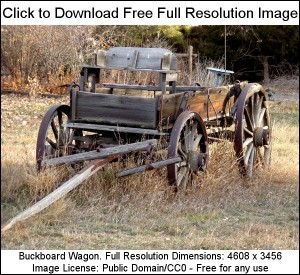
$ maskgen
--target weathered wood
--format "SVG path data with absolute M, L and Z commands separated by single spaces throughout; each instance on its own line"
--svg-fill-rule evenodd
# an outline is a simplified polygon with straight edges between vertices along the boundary
M 147 135 L 160 136 L 168 135 L 170 134 L 151 129 L 139 128 L 124 127 L 120 126 L 106 125 L 95 124 L 75 123 L 67 123 L 66 126 L 70 128 L 75 128 L 85 130 L 92 130 L 109 131 L 121 133 L 134 133 L 143 135 Z
M 104 88 L 121 89 L 138 90 L 142 92 L 147 91 L 160 91 L 160 88 L 156 86 L 140 85 L 134 85 L 120 84 L 116 84 L 104 83 L 102 84 Z
M 96 91 L 97 93 L 108 94 L 122 95 L 135 96 L 147 98 L 154 98 L 160 95 L 162 93 L 158 89 L 148 90 L 133 89 L 121 88 L 97 88 Z
M 176 57 L 170 50 L 161 48 L 147 48 L 125 47 L 113 47 L 108 50 L 105 54 L 103 52 L 99 52 L 99 65 L 104 65 L 103 68 L 114 69 L 125 69 L 150 70 L 152 71 L 157 70 L 165 71 L 177 69 L 177 61 Z M 105 62 L 102 61 L 105 55 Z
M 160 87 L 156 86 L 140 85 L 117 84 L 103 83 L 103 88 L 97 88 L 96 91 L 98 92 L 108 93 L 109 89 L 114 89 L 113 91 L 115 91 L 115 89 L 120 89 L 133 90 L 137 90 L 141 92 L 148 91 L 161 91 Z M 209 88 L 198 86 L 176 86 L 176 92 L 193 91 L 207 91 L 208 89 Z M 172 86 L 166 86 L 166 90 L 168 91 L 172 90 Z M 168 78 L 168 74 L 167 76 L 167 81 L 174 81 L 174 79 Z M 107 92 L 106 92 L 105 88 L 107 88 Z M 172 75 L 174 74 L 169 74 Z
M 103 159 L 112 156 L 117 156 L 137 151 L 143 151 L 153 147 L 157 145 L 157 139 L 152 139 L 146 141 L 123 145 L 119 145 L 114 147 L 105 148 L 101 148 L 100 151 L 95 150 L 88 152 L 81 153 L 49 159 L 45 159 L 42 164 L 46 166 L 55 165 L 73 163 L 89 160 L 99 159 Z
M 193 46 L 188 46 L 188 70 L 189 80 L 189 84 L 193 83 L 192 82 L 193 70 Z
M 157 108 L 158 102 L 158 98 L 144 98 L 131 96 L 109 95 L 94 93 L 78 92 L 77 99 L 76 116 L 75 120 L 79 122 L 84 121 L 89 121 L 93 122 L 118 125 L 133 126 L 156 129 L 158 121 L 157 117 L 158 113 Z
M 150 170 L 157 169 L 164 167 L 168 165 L 181 162 L 183 160 L 179 157 L 175 157 L 177 158 L 173 158 L 165 160 L 152 163 L 148 165 L 139 166 L 131 169 L 125 170 L 121 172 L 117 173 L 117 177 L 121 177 L 146 171 Z
M 38 213 L 64 196 L 83 182 L 95 173 L 106 164 L 113 160 L 113 157 L 105 159 L 94 161 L 87 167 L 83 169 L 78 173 L 51 193 L 38 202 L 22 212 L 18 214 L 18 215 L 1 226 L 1 233 L 11 228 L 15 224 L 28 218 Z
M 201 117 L 204 121 L 212 120 L 225 116 L 222 113 L 222 108 L 223 102 L 231 86 L 223 86 L 221 87 L 208 89 L 203 91 L 190 92 L 190 96 L 188 102 L 189 110 L 199 113 Z M 171 128 L 176 119 L 176 115 L 180 105 L 184 93 L 175 93 L 177 94 L 163 95 L 161 98 L 161 109 L 160 116 L 161 124 L 163 128 L 167 126 Z M 229 109 L 228 106 L 225 110 L 225 114 L 229 114 Z
M 76 116 L 76 111 L 77 101 L 77 97 L 78 91 L 76 90 L 72 90 L 71 97 L 71 120 L 75 120 Z

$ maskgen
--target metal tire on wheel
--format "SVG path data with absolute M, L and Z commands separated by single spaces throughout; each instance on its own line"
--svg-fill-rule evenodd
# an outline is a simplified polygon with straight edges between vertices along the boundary
M 44 116 L 40 126 L 37 140 L 36 151 L 37 170 L 40 171 L 43 166 L 43 160 L 49 158 L 53 158 L 62 156 L 72 154 L 75 148 L 74 139 L 74 134 L 81 135 L 78 131 L 71 130 L 64 125 L 68 121 L 70 112 L 70 107 L 66 105 L 55 105 L 48 110 Z
M 189 183 L 191 183 L 193 176 L 197 174 L 200 171 L 205 171 L 206 169 L 208 154 L 208 140 L 205 126 L 201 118 L 198 113 L 187 111 L 185 111 L 180 114 L 176 120 L 171 133 L 168 151 L 168 158 L 181 157 L 182 161 L 178 163 L 169 165 L 167 167 L 169 184 L 175 188 L 177 192 L 178 189 L 185 189 Z
M 259 166 L 268 167 L 270 163 L 272 142 L 271 134 L 271 124 L 269 110 L 266 93 L 262 86 L 256 83 L 252 83 L 245 86 L 238 99 L 238 102 L 236 114 L 236 121 L 234 143 L 234 147 L 238 161 L 241 174 L 244 176 L 252 177 L 253 173 Z

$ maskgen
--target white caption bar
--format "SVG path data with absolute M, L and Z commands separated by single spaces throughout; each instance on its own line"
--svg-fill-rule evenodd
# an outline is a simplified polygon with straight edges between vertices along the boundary
M 83 250 L 79 251 L 69 250 L 25 250 L 21 251 L 11 250 L 1 250 L 1 274 L 72 274 L 76 273 L 81 274 L 135 274 L 153 274 L 157 273 L 172 274 L 252 274 L 299 274 L 299 250 L 238 250 L 234 251 L 228 250 L 172 250 L 115 250 L 111 251 L 105 250 Z
M 299 5 L 298 1 L 282 1 L 278 2 L 260 1 L 168 1 L 131 1 L 127 2 L 105 1 L 83 1 L 79 2 L 59 1 L 1 1 L 1 20 L 3 25 L 254 25 L 299 25 Z

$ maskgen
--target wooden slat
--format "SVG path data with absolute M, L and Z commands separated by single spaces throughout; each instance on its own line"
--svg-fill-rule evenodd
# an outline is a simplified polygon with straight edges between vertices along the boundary
M 97 93 L 108 94 L 122 95 L 135 96 L 147 98 L 155 98 L 155 97 L 160 95 L 161 93 L 161 91 L 152 91 L 140 90 L 116 88 L 117 89 L 103 88 L 98 88 L 96 91 Z
M 177 70 L 177 65 L 176 56 L 172 54 L 171 50 L 160 48 L 146 48 L 124 47 L 113 47 L 108 50 L 106 54 L 105 64 L 105 68 L 116 68 L 121 69 L 128 68 L 126 69 L 147 70 L 162 70 L 166 71 L 171 70 Z M 168 66 L 162 67 L 162 64 L 166 64 L 161 61 L 167 58 L 164 58 L 166 54 L 170 55 L 169 60 Z
M 118 84 L 114 84 L 104 83 L 102 84 L 104 88 L 122 89 L 138 90 L 141 91 L 158 91 L 160 90 L 159 87 L 155 86 L 140 85 L 136 85 Z
M 76 115 L 75 121 L 79 122 L 82 121 L 86 121 L 116 125 L 135 126 L 144 128 L 157 129 L 157 112 L 158 98 L 146 98 L 130 96 L 110 95 L 94 93 L 78 92 L 77 98 Z
M 183 160 L 179 157 L 174 157 L 176 158 L 171 158 L 169 159 L 156 162 L 152 163 L 148 165 L 139 166 L 131 169 L 125 170 L 121 172 L 117 173 L 117 177 L 121 177 L 130 175 L 143 172 L 148 170 L 157 169 L 164 167 L 168 165 L 181 162 Z
M 73 89 L 72 88 L 71 99 L 71 120 L 74 120 L 76 116 L 76 112 L 77 100 L 77 95 L 78 91 Z
M 137 85 L 120 84 L 102 83 L 103 87 L 99 88 L 96 89 L 96 92 L 104 93 L 108 94 L 111 88 L 114 89 L 114 93 L 115 91 L 124 90 L 128 90 L 128 91 L 132 90 L 136 90 L 140 92 L 141 92 L 141 96 L 145 91 L 160 91 L 160 88 L 157 86 Z M 207 91 L 207 87 L 193 86 L 176 86 L 176 93 L 190 91 Z M 168 78 L 168 74 L 166 75 L 167 79 L 166 81 L 176 81 L 172 78 L 174 77 Z M 171 91 L 173 87 L 167 86 L 166 87 L 166 91 Z M 170 74 L 171 76 L 174 74 Z
M 155 135 L 159 136 L 168 135 L 168 133 L 160 132 L 156 130 L 151 129 L 139 128 L 126 127 L 109 125 L 92 124 L 78 123 L 67 123 L 66 126 L 70 128 L 75 128 L 85 130 L 94 130 L 107 131 L 127 133 L 135 133 L 143 135 L 144 134 L 151 135 Z
M 95 150 L 88 152 L 71 155 L 55 158 L 50 159 L 46 159 L 43 161 L 43 165 L 55 165 L 73 163 L 89 160 L 99 159 L 103 159 L 107 157 L 120 155 L 130 153 L 130 152 L 147 150 L 150 148 L 148 147 L 153 147 L 157 145 L 157 141 L 156 139 L 147 140 L 147 141 L 132 143 L 133 144 L 120 145 L 113 147 L 106 148 L 102 148 L 99 152 Z
M 199 113 L 204 121 L 216 119 L 216 114 L 221 117 L 221 114 L 223 102 L 230 87 L 228 86 L 224 86 L 220 87 L 202 91 L 190 92 L 190 96 L 188 102 L 189 110 Z M 176 119 L 176 115 L 182 99 L 183 93 L 178 93 L 174 94 L 168 95 L 163 95 L 161 99 L 161 110 L 160 117 L 163 126 L 172 126 Z M 208 99 L 208 92 L 210 96 L 210 102 Z M 207 104 L 208 106 L 208 117 L 207 114 Z M 228 110 L 225 111 L 228 112 Z

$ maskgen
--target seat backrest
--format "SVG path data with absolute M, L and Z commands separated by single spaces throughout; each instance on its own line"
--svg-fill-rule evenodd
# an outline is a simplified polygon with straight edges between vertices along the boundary
M 103 68 L 110 69 L 122 69 L 146 70 L 161 71 L 177 71 L 177 60 L 175 55 L 170 50 L 162 48 L 149 48 L 127 47 L 114 47 L 106 51 L 100 50 L 96 51 L 96 65 Z

